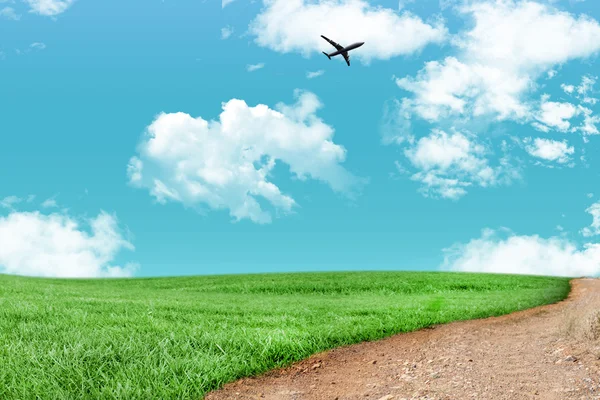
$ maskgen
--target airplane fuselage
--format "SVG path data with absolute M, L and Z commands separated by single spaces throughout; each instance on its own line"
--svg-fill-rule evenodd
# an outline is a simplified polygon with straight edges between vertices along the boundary
M 349 51 L 357 48 L 363 45 L 365 42 L 357 42 L 345 47 L 328 38 L 321 34 L 321 37 L 335 47 L 336 51 L 329 54 L 324 51 L 323 52 L 330 60 L 332 56 L 340 55 L 341 54 L 345 60 L 348 66 L 350 66 L 350 62 Z
M 342 54 L 349 51 L 359 47 L 363 45 L 365 43 L 363 42 L 359 42 L 355 43 L 343 48 L 343 49 L 335 51 L 335 52 L 328 54 L 329 57 L 332 57 L 336 55 Z

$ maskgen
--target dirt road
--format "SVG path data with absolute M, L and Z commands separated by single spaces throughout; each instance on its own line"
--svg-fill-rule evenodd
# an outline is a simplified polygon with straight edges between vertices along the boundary
M 572 290 L 566 301 L 498 317 L 440 325 L 434 328 L 398 335 L 379 341 L 353 345 L 318 354 L 288 368 L 270 372 L 260 377 L 245 379 L 226 385 L 223 389 L 208 394 L 205 400 L 242 399 L 304 400 L 311 399 L 345 400 L 350 399 L 396 400 L 406 399 L 529 399 L 552 400 L 577 399 L 600 399 L 600 279 L 577 279 L 572 281 Z

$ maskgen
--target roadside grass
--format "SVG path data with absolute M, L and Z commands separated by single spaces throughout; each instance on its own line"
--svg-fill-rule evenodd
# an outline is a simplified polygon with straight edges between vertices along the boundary
M 77 399 L 97 398 L 132 399 L 201 398 L 208 392 L 236 379 L 256 374 L 303 359 L 314 353 L 339 346 L 375 339 L 451 321 L 495 316 L 563 300 L 570 290 L 569 278 L 437 272 L 350 272 L 346 273 L 313 273 L 87 280 L 42 279 L 0 275 L 0 399 L 44 398 Z

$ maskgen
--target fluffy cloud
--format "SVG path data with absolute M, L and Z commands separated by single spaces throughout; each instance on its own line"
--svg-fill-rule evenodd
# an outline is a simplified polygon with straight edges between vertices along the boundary
M 453 43 L 459 50 L 458 56 L 427 63 L 415 78 L 404 77 L 395 81 L 400 87 L 415 94 L 410 104 L 414 113 L 433 122 L 450 115 L 467 115 L 477 116 L 489 114 L 499 120 L 512 119 L 521 121 L 531 119 L 535 106 L 522 98 L 536 88 L 535 82 L 538 77 L 551 70 L 553 66 L 578 58 L 586 58 L 600 51 L 600 23 L 584 15 L 577 18 L 568 13 L 560 11 L 548 5 L 530 1 L 496 0 L 469 3 L 459 8 L 460 12 L 474 17 L 474 28 L 457 36 Z M 572 88 L 563 88 L 566 92 Z
M 542 124 L 535 124 L 534 127 L 545 132 L 549 131 L 549 126 L 563 132 L 568 131 L 571 126 L 569 120 L 579 114 L 580 110 L 573 104 L 566 102 L 556 102 L 548 101 L 549 97 L 548 95 L 543 95 L 541 103 L 540 110 L 536 113 L 535 118 Z
M 581 232 L 583 236 L 588 237 L 600 234 L 600 202 L 596 202 L 586 209 L 586 212 L 592 215 L 593 220 L 590 226 L 583 228 Z M 591 198 L 592 196 L 587 195 Z
M 441 268 L 454 271 L 542 275 L 575 277 L 582 276 L 598 276 L 600 272 L 600 244 L 587 243 L 581 249 L 574 243 L 562 237 L 541 238 L 537 235 L 517 235 L 506 229 L 497 230 L 485 229 L 482 234 L 481 238 L 474 239 L 465 244 L 458 243 L 444 250 L 446 254 Z
M 443 62 L 435 61 L 427 62 L 423 70 L 419 72 L 416 78 L 405 77 L 396 79 L 396 84 L 401 88 L 414 94 L 413 98 L 405 100 L 405 108 L 409 108 L 420 117 L 431 122 L 452 116 L 479 116 L 491 113 L 496 113 L 499 119 L 505 119 L 511 116 L 522 117 L 526 116 L 529 112 L 527 107 L 519 101 L 519 95 L 531 84 L 527 77 L 507 75 L 504 70 L 496 66 L 477 63 L 473 64 L 465 63 L 454 57 L 447 57 Z
M 388 59 L 392 57 L 414 53 L 420 50 L 430 43 L 440 43 L 447 37 L 447 30 L 441 21 L 433 25 L 426 24 L 418 17 L 406 12 L 400 14 L 392 9 L 372 6 L 364 0 L 334 0 L 308 3 L 303 0 L 264 0 L 265 9 L 250 23 L 249 31 L 256 36 L 256 44 L 283 53 L 298 52 L 307 57 L 314 52 L 331 51 L 332 47 L 319 36 L 322 34 L 343 45 L 348 45 L 355 42 L 364 41 L 365 45 L 351 55 L 366 64 L 375 59 Z
M 81 229 L 77 221 L 66 215 L 57 213 L 46 215 L 36 212 L 20 212 L 14 211 L 0 219 L 0 269 L 1 273 L 48 277 L 114 277 L 131 276 L 137 267 L 134 263 L 122 267 L 111 264 L 115 256 L 121 249 L 133 250 L 132 244 L 125 240 L 118 231 L 117 220 L 115 216 L 102 212 L 95 218 L 89 220 L 90 229 L 89 233 Z
M 272 214 L 262 208 L 257 199 L 262 198 L 279 212 L 288 213 L 296 206 L 296 200 L 285 194 L 269 179 L 277 160 L 287 164 L 291 173 L 301 181 L 311 178 L 327 183 L 336 191 L 351 194 L 362 181 L 345 170 L 340 164 L 345 160 L 346 152 L 344 148 L 332 142 L 334 130 L 316 117 L 316 111 L 322 106 L 319 100 L 313 93 L 296 90 L 295 94 L 297 101 L 294 105 L 277 104 L 274 110 L 262 104 L 251 107 L 242 100 L 234 99 L 222 104 L 223 111 L 218 121 L 209 121 L 183 113 L 160 114 L 148 128 L 146 136 L 138 147 L 139 156 L 133 157 L 128 165 L 128 173 L 131 184 L 148 189 L 159 202 L 178 201 L 189 207 L 205 204 L 214 209 L 227 209 L 236 220 L 247 218 L 258 223 L 270 223 Z
M 559 163 L 566 163 L 571 160 L 569 156 L 575 152 L 574 147 L 568 145 L 567 140 L 561 141 L 539 138 L 535 138 L 532 142 L 531 138 L 527 138 L 523 142 L 528 143 L 525 148 L 530 155 L 547 161 L 555 161 Z
M 30 7 L 32 12 L 45 16 L 55 16 L 65 12 L 68 8 L 72 6 L 75 0 L 24 0 Z
M 570 94 L 572 94 L 576 88 L 572 85 L 561 84 L 561 87 L 565 93 Z
M 405 153 L 416 167 L 424 168 L 409 157 L 415 152 L 414 143 L 418 136 L 412 129 L 416 118 L 444 130 L 482 132 L 490 123 L 509 120 L 529 124 L 541 131 L 581 132 L 586 135 L 599 133 L 596 125 L 600 120 L 587 105 L 595 104 L 591 93 L 595 78 L 587 75 L 578 86 L 562 84 L 563 91 L 580 99 L 580 103 L 550 101 L 549 95 L 542 95 L 539 102 L 530 97 L 538 88 L 537 79 L 556 77 L 556 68 L 569 61 L 592 56 L 600 51 L 600 23 L 584 15 L 574 16 L 547 4 L 530 1 L 496 0 L 486 0 L 475 2 L 461 2 L 456 8 L 460 14 L 473 18 L 472 26 L 454 37 L 451 41 L 457 52 L 440 60 L 428 61 L 415 76 L 393 77 L 397 86 L 411 94 L 400 101 L 385 106 L 382 127 L 384 144 L 394 143 L 409 148 Z M 430 156 L 441 166 L 454 154 L 461 154 L 460 162 L 448 169 L 438 166 L 437 174 L 425 169 L 412 177 L 425 183 L 427 188 L 437 187 L 442 197 L 456 198 L 465 194 L 467 187 L 476 183 L 482 186 L 492 185 L 502 173 L 507 183 L 518 176 L 518 168 L 510 166 L 508 156 L 501 158 L 499 168 L 491 168 L 482 153 L 475 145 L 466 153 L 465 147 L 457 148 L 454 141 L 437 141 L 440 150 Z M 547 160 L 552 157 L 561 164 L 575 149 L 559 142 L 536 141 L 526 149 L 530 154 Z M 578 116 L 583 122 L 577 127 L 572 120 Z M 468 138 L 469 143 L 478 143 L 477 138 Z M 483 180 L 479 174 L 490 178 Z
M 509 182 L 513 179 L 518 177 L 518 172 L 501 159 L 500 166 L 492 168 L 485 157 L 487 152 L 483 145 L 476 143 L 473 139 L 459 132 L 455 132 L 450 135 L 443 131 L 433 130 L 430 135 L 422 138 L 405 150 L 405 154 L 412 165 L 420 170 L 411 179 L 423 182 L 422 192 L 427 196 L 439 195 L 444 198 L 457 199 L 466 194 L 466 188 L 474 184 L 485 187 Z

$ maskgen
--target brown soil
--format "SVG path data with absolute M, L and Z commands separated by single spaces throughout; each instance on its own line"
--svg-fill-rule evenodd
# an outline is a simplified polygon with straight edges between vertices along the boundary
M 572 290 L 567 300 L 551 305 L 543 306 L 499 317 L 450 323 L 414 332 L 396 335 L 376 342 L 368 342 L 336 349 L 315 355 L 288 368 L 272 371 L 259 377 L 243 379 L 226 385 L 221 390 L 209 393 L 205 400 L 238 399 L 326 399 L 330 400 L 361 399 L 385 400 L 418 399 L 533 399 L 548 400 L 579 399 L 600 399 L 600 279 L 576 279 L 571 282 Z

